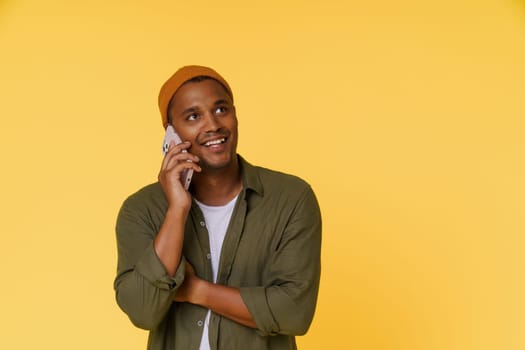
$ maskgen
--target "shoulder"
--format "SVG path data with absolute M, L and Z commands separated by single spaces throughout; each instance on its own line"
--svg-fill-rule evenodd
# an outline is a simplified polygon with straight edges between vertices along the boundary
M 263 197 L 268 198 L 294 198 L 297 200 L 302 197 L 307 196 L 313 196 L 313 191 L 310 185 L 304 180 L 298 176 L 260 166 L 254 166 L 244 160 L 242 160 L 243 175 L 246 186 Z
M 152 183 L 140 189 L 126 198 L 121 207 L 117 219 L 117 233 L 124 234 L 127 232 L 146 232 L 152 235 L 158 231 L 163 220 L 167 206 L 167 202 L 159 183 Z
M 145 186 L 140 189 L 127 197 L 123 203 L 123 207 L 136 210 L 143 210 L 149 208 L 160 207 L 164 207 L 166 204 L 166 199 L 159 183 L 155 182 Z
M 258 173 L 265 190 L 271 191 L 284 192 L 290 192 L 294 193 L 306 191 L 311 189 L 309 184 L 304 180 L 298 176 L 267 168 L 258 166 L 255 166 L 255 168 Z

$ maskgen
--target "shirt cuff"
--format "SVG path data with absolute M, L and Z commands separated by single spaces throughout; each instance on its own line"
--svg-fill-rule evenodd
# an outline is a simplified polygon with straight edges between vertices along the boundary
M 263 336 L 274 335 L 278 333 L 279 327 L 275 321 L 267 303 L 266 292 L 266 288 L 262 287 L 240 287 L 240 293 L 243 300 L 254 320 L 258 328 L 257 332 Z
M 170 291 L 181 285 L 184 280 L 185 272 L 185 260 L 183 256 L 174 276 L 168 275 L 167 271 L 157 255 L 154 248 L 153 241 L 152 241 L 145 250 L 144 253 L 138 261 L 136 267 L 136 271 L 158 288 Z

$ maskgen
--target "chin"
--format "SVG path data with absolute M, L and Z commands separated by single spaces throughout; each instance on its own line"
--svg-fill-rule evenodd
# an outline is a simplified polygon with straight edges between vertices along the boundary
M 210 170 L 220 170 L 225 169 L 233 165 L 234 163 L 235 158 L 230 155 L 225 157 L 220 157 L 220 159 L 218 159 L 214 157 L 216 159 L 201 159 L 201 160 L 200 164 L 203 169 Z
M 231 164 L 231 160 L 201 160 L 201 164 L 200 164 L 203 169 L 216 170 L 218 170 L 226 168 Z

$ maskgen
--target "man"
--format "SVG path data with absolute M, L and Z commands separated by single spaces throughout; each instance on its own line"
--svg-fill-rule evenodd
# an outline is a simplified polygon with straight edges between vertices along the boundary
M 118 304 L 136 326 L 150 331 L 147 349 L 163 350 L 172 349 L 187 350 L 208 349 L 219 350 L 296 349 L 295 336 L 306 333 L 314 314 L 320 275 L 321 219 L 318 204 L 310 186 L 299 178 L 252 165 L 237 154 L 237 120 L 232 91 L 228 83 L 215 70 L 200 66 L 186 66 L 177 71 L 162 87 L 159 96 L 159 105 L 164 128 L 170 123 L 185 142 L 171 145 L 163 160 L 157 182 L 143 188 L 125 201 L 117 218 L 118 270 L 114 285 Z M 185 190 L 180 178 L 187 168 L 194 171 L 189 191 Z

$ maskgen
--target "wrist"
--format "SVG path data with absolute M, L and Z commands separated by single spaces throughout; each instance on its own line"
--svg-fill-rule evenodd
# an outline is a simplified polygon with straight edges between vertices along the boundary
M 198 278 L 194 278 L 196 279 L 192 282 L 194 283 L 192 298 L 191 303 L 202 306 L 206 306 L 207 304 L 207 296 L 211 283 L 205 280 Z
M 169 205 L 166 214 L 165 220 L 167 220 L 180 221 L 185 222 L 187 215 L 189 211 L 189 208 L 182 208 L 179 206 Z

